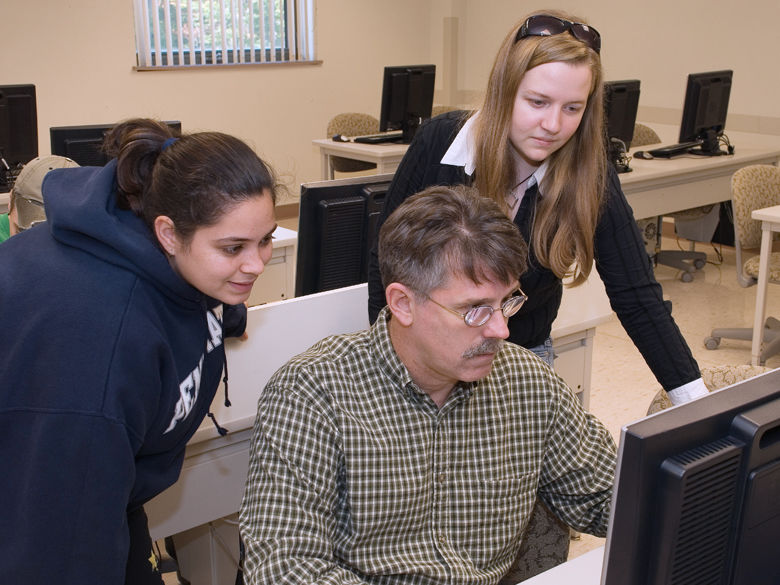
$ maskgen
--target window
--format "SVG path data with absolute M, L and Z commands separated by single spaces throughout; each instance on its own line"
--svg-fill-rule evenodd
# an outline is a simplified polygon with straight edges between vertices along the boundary
M 151 69 L 206 65 L 227 65 L 310 61 L 314 61 L 313 34 L 314 0 L 134 0 L 136 31 L 137 69 Z

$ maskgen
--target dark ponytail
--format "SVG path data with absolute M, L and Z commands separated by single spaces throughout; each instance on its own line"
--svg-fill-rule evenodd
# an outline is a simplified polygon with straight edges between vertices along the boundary
M 152 119 L 133 119 L 118 124 L 106 136 L 103 147 L 106 153 L 117 159 L 117 204 L 124 209 L 130 209 L 144 220 L 152 231 L 156 217 L 164 215 L 171 218 L 179 235 L 185 240 L 189 239 L 198 227 L 212 225 L 218 222 L 222 215 L 239 202 L 269 193 L 275 204 L 277 183 L 272 171 L 246 143 L 232 136 L 216 132 L 202 132 L 178 136 L 167 124 Z

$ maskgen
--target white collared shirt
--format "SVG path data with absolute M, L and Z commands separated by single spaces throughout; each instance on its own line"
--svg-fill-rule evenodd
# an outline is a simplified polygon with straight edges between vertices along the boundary
M 474 130 L 474 123 L 479 113 L 477 112 L 465 122 L 441 160 L 441 164 L 463 167 L 465 172 L 468 176 L 473 176 L 476 165 L 476 150 Z M 529 178 L 515 186 L 511 192 L 507 194 L 507 202 L 510 207 L 510 217 L 513 219 L 519 207 L 526 190 L 534 185 L 539 185 L 544 177 L 549 164 L 546 159 Z

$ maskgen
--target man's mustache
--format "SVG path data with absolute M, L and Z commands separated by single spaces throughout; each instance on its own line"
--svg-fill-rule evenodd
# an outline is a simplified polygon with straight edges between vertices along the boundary
M 504 339 L 486 339 L 477 346 L 468 349 L 463 355 L 464 358 L 471 358 L 480 355 L 497 353 L 501 348 L 504 342 Z

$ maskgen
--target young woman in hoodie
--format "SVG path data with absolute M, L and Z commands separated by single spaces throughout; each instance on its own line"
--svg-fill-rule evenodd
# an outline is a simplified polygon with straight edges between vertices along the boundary
M 246 300 L 272 254 L 276 181 L 271 170 L 241 139 L 210 131 L 174 137 L 167 124 L 141 118 L 121 123 L 106 137 L 105 149 L 115 158 L 105 166 L 52 170 L 44 180 L 47 220 L 0 245 L 0 370 L 3 380 L 0 392 L 0 525 L 5 535 L 0 552 L 0 579 L 4 584 L 163 583 L 154 565 L 144 503 L 174 483 L 179 476 L 186 444 L 208 412 L 225 367 L 224 336 L 242 336 L 246 322 Z

